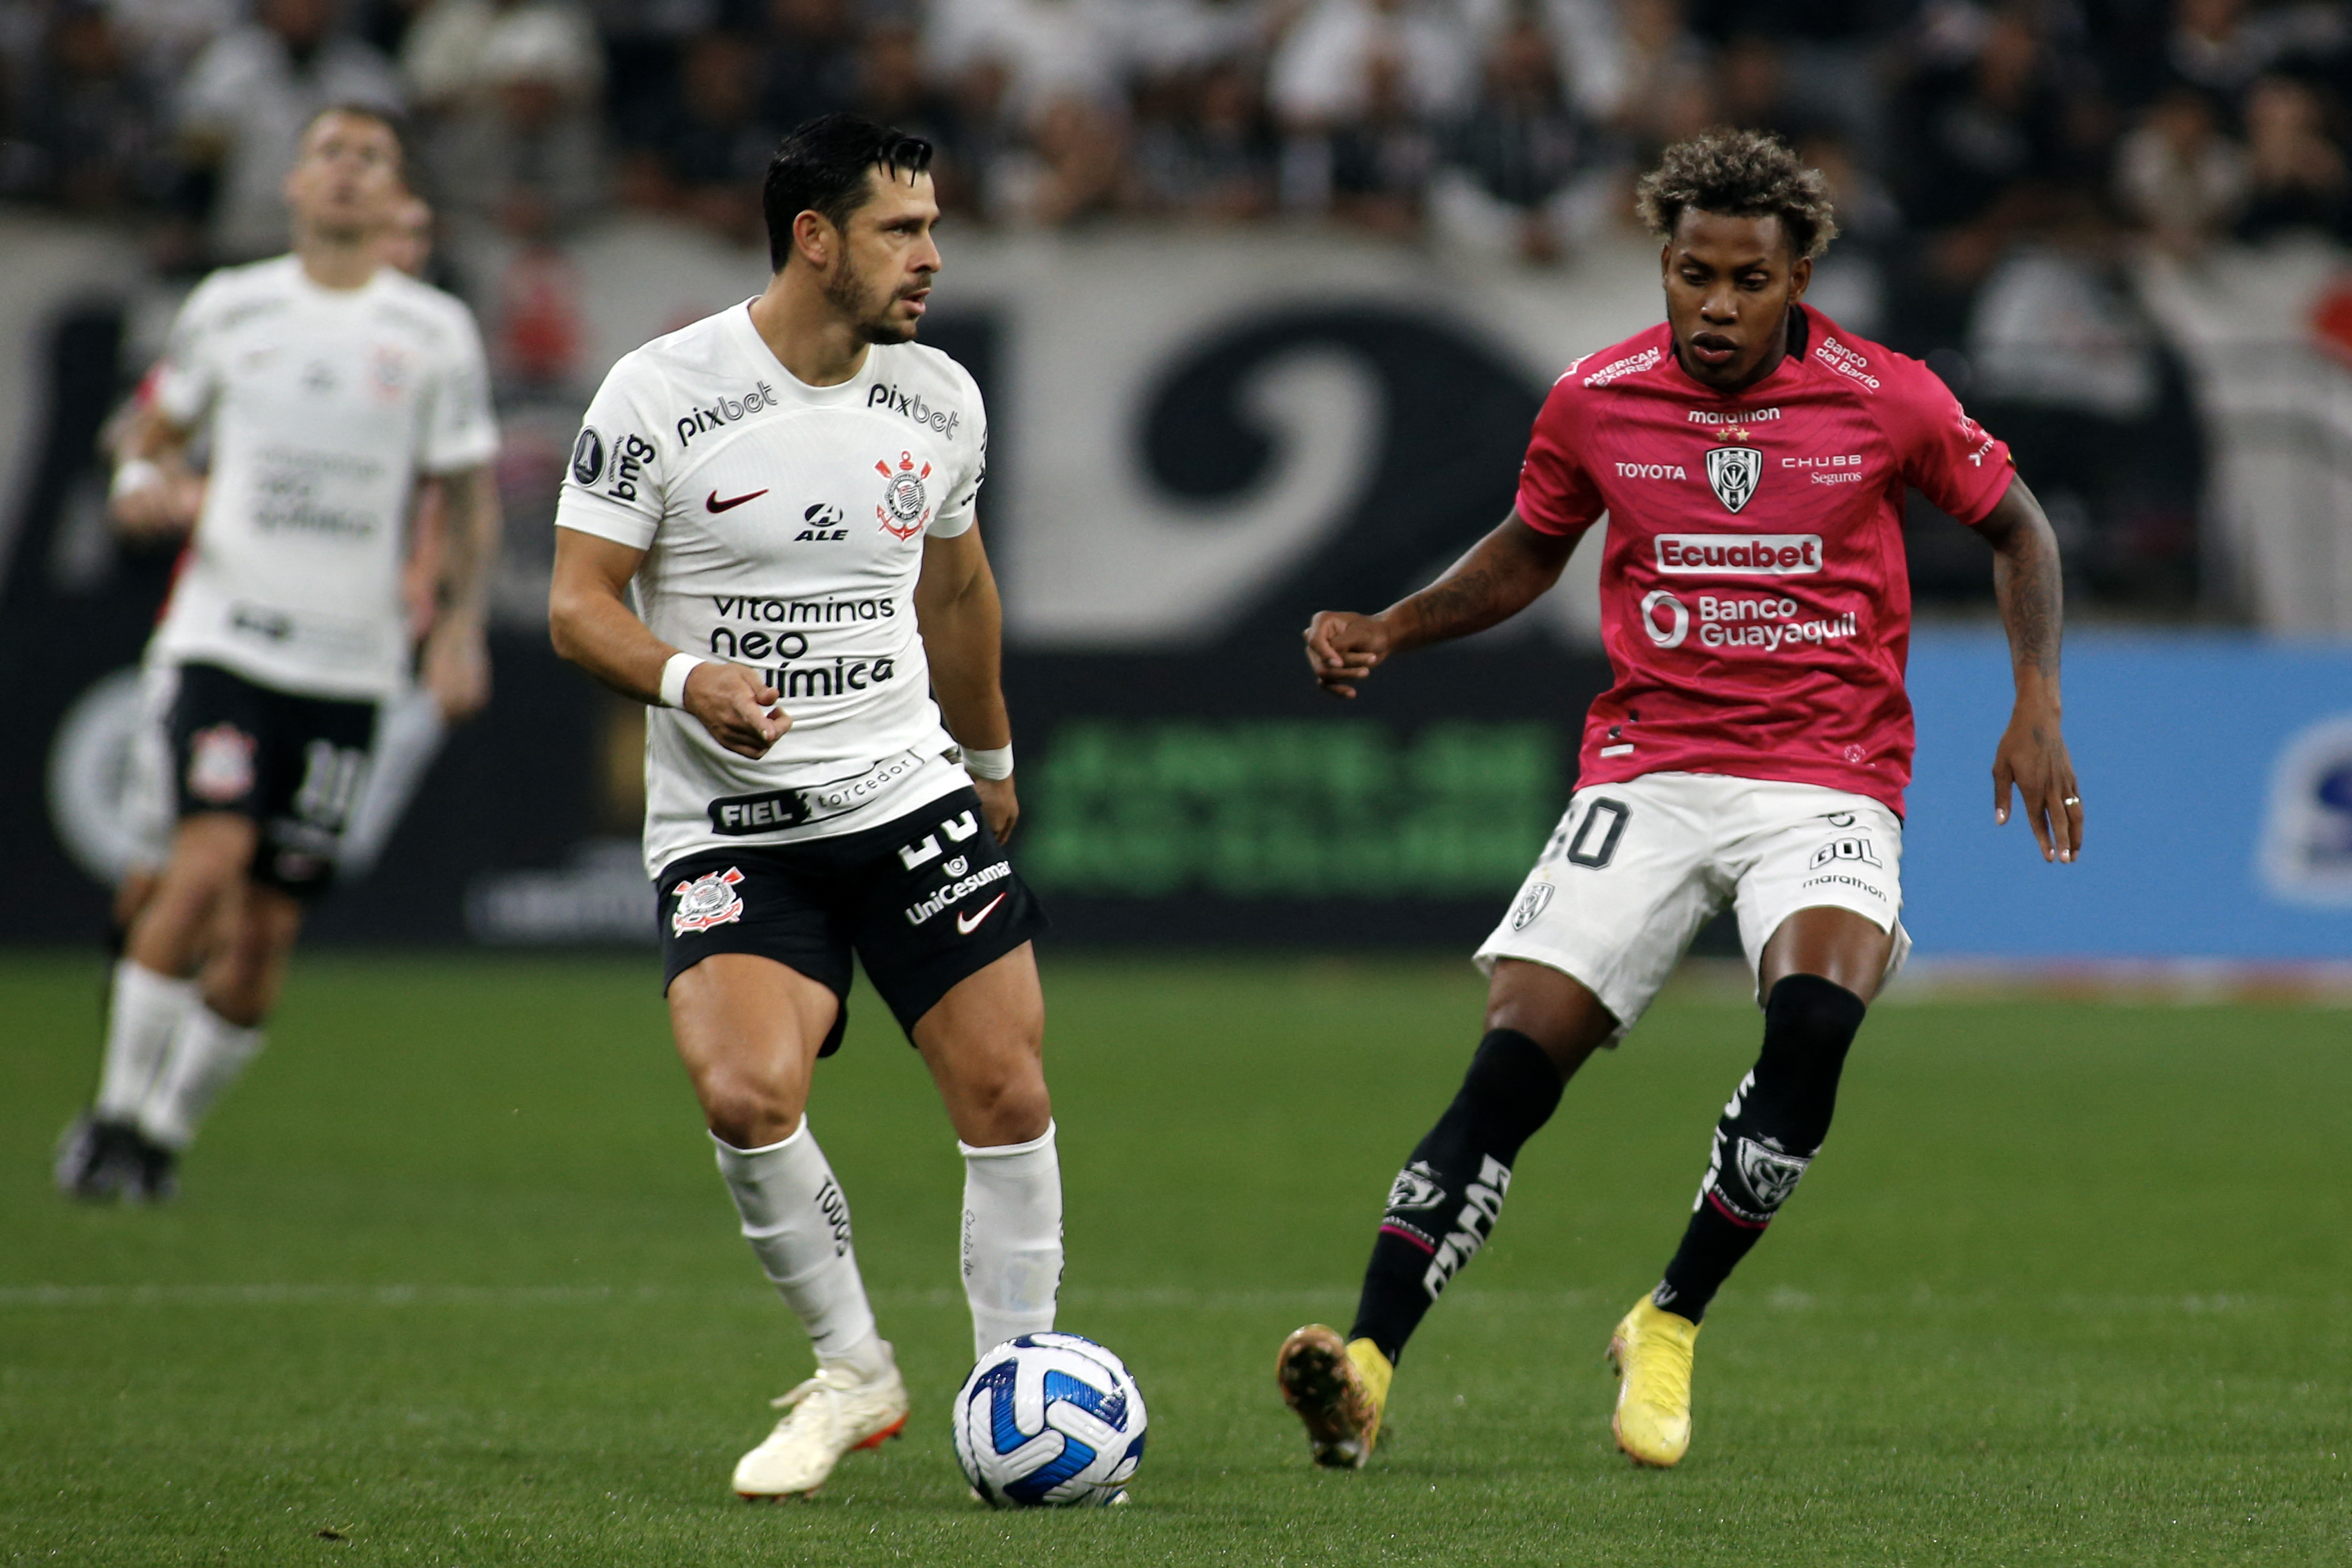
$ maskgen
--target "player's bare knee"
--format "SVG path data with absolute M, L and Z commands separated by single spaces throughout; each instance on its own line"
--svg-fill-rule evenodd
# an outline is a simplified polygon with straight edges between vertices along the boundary
M 803 1098 L 772 1077 L 729 1061 L 708 1065 L 695 1075 L 695 1087 L 710 1131 L 724 1142 L 743 1149 L 765 1147 L 789 1137 L 801 1123 Z
M 1565 1080 L 1616 1031 L 1617 1020 L 1586 987 L 1563 972 L 1538 964 L 1506 959 L 1496 962 L 1491 979 L 1485 1024 L 1486 1030 L 1509 1030 L 1525 1036 L 1543 1050 Z
M 1051 1100 L 1042 1071 L 1033 1058 L 1000 1071 L 961 1082 L 956 1087 L 954 1116 L 960 1138 L 977 1147 L 1027 1142 L 1043 1134 L 1052 1120 Z

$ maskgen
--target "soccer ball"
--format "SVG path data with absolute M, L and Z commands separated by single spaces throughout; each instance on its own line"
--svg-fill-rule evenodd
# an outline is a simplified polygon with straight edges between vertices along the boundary
M 1118 1355 L 1078 1334 L 1044 1331 L 1001 1343 L 982 1356 L 955 1396 L 952 1414 L 955 1453 L 961 1469 L 982 1498 L 996 1507 L 1103 1506 L 1124 1500 L 1124 1485 L 1135 1473 L 1144 1451 L 1147 1416 L 1139 1389 Z

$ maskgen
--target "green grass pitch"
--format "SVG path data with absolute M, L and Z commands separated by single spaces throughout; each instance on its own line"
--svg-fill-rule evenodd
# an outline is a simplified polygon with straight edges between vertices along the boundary
M 1696 1447 L 1675 1473 L 1635 1472 L 1611 1448 L 1602 1344 L 1616 1316 L 1656 1276 L 1686 1214 L 1713 1116 L 1755 1048 L 1753 1009 L 1685 993 L 1589 1069 L 1522 1161 L 1496 1239 L 1433 1314 L 1402 1365 L 1385 1442 L 1363 1474 L 1318 1473 L 1271 1384 L 1274 1348 L 1300 1322 L 1345 1321 L 1386 1181 L 1452 1090 L 1475 1037 L 1479 983 L 1463 962 L 1050 961 L 1049 1041 L 1068 1197 L 1065 1326 L 1101 1338 L 1136 1368 L 1153 1421 L 1132 1508 L 1082 1515 L 995 1515 L 969 1501 L 948 1449 L 945 1410 L 969 1347 L 954 1260 L 960 1162 L 923 1073 L 867 994 L 844 1054 L 821 1069 L 814 1122 L 854 1202 L 863 1266 L 918 1401 L 907 1439 L 849 1459 L 816 1500 L 754 1509 L 728 1494 L 729 1467 L 772 1419 L 763 1402 L 806 1374 L 805 1344 L 743 1249 L 666 1033 L 650 955 L 582 961 L 304 958 L 265 1056 L 187 1163 L 184 1200 L 161 1212 L 72 1207 L 47 1190 L 48 1144 L 89 1087 L 100 965 L 69 954 L 0 959 L 0 1562 L 88 1564 L 1555 1563 L 2347 1563 L 2352 1546 L 2352 1316 L 2347 1313 L 2352 1016 L 2297 1008 L 1924 1003 L 1879 1009 L 1849 1067 L 1836 1135 L 1782 1221 L 1723 1294 L 1699 1346 Z

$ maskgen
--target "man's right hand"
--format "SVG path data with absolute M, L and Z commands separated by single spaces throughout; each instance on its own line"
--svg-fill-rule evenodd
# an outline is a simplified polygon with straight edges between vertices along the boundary
M 204 478 L 198 475 L 159 465 L 160 471 L 154 479 L 110 497 L 110 512 L 117 529 L 127 538 L 134 539 L 162 538 L 185 532 L 194 525 L 204 499 Z
M 1348 699 L 1357 695 L 1354 683 L 1366 677 L 1392 652 L 1392 636 L 1381 618 L 1346 612 L 1317 612 L 1304 634 L 1307 658 L 1317 682 L 1325 691 Z
M 781 693 L 761 683 L 748 669 L 733 664 L 708 661 L 692 667 L 685 685 L 684 706 L 727 750 L 757 761 L 788 731 L 793 721 L 777 705 Z

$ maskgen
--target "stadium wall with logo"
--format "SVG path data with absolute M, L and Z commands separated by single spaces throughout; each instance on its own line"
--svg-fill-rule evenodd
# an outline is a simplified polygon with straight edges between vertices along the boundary
M 1559 366 L 1654 319 L 1654 254 L 1637 241 L 1549 275 L 1308 236 L 1223 240 L 1112 234 L 1080 242 L 1001 237 L 956 248 L 929 337 L 974 368 L 992 410 L 992 477 L 982 513 L 1003 583 L 1028 822 L 1018 852 L 1071 941 L 1261 944 L 1467 943 L 1487 929 L 1566 798 L 1577 716 L 1607 675 L 1594 646 L 1597 550 L 1587 545 L 1562 587 L 1512 628 L 1392 667 L 1352 706 L 1312 691 L 1295 639 L 1313 608 L 1380 605 L 1433 574 L 1505 512 L 1528 423 Z M 582 405 L 612 359 L 651 334 L 749 295 L 762 260 L 636 224 L 584 235 L 534 301 L 572 313 L 564 331 L 534 316 L 533 340 L 573 347 L 502 403 L 509 544 L 497 586 L 499 695 L 490 716 L 456 736 L 368 886 L 320 909 L 318 939 L 552 944 L 648 940 L 652 904 L 634 848 L 640 712 L 598 690 L 547 652 L 542 620 L 554 490 Z M 2324 656 L 2221 643 L 2181 643 L 2184 669 L 2213 657 L 2263 665 L 2227 719 L 2235 764 L 2192 773 L 2199 825 L 2132 805 L 2149 768 L 2103 766 L 2137 729 L 2205 737 L 2137 664 L 2103 678 L 2103 643 L 2076 641 L 2069 702 L 2097 808 L 2091 861 L 2046 879 L 2012 841 L 1974 846 L 1994 720 L 1969 704 L 2006 699 L 1997 647 L 1923 642 L 1916 668 L 1926 723 L 1909 880 L 1923 950 L 1989 955 L 2228 953 L 2313 956 L 2348 949 L 2309 869 L 2286 894 L 2227 869 L 2250 863 L 2223 829 L 2262 816 L 2274 754 L 2351 688 Z M 0 711 L 19 744 L 0 751 L 0 872 L 21 894 L 0 904 L 0 941 L 82 941 L 102 928 L 127 670 L 135 662 L 169 565 L 107 540 L 93 440 L 109 405 L 145 363 L 169 304 L 93 270 L 37 323 L 0 288 L 0 349 L 18 355 L 28 413 L 0 546 Z M 2226 883 L 2271 910 L 2263 921 L 2154 922 L 2150 880 L 2198 865 L 2194 903 Z M 2345 789 L 2315 783 L 2301 826 L 2322 862 Z M 512 258 L 463 256 L 472 277 L 494 281 Z M 2033 925 L 2053 887 L 2069 918 Z M 2110 921 L 2095 907 L 2110 886 L 2129 904 Z

